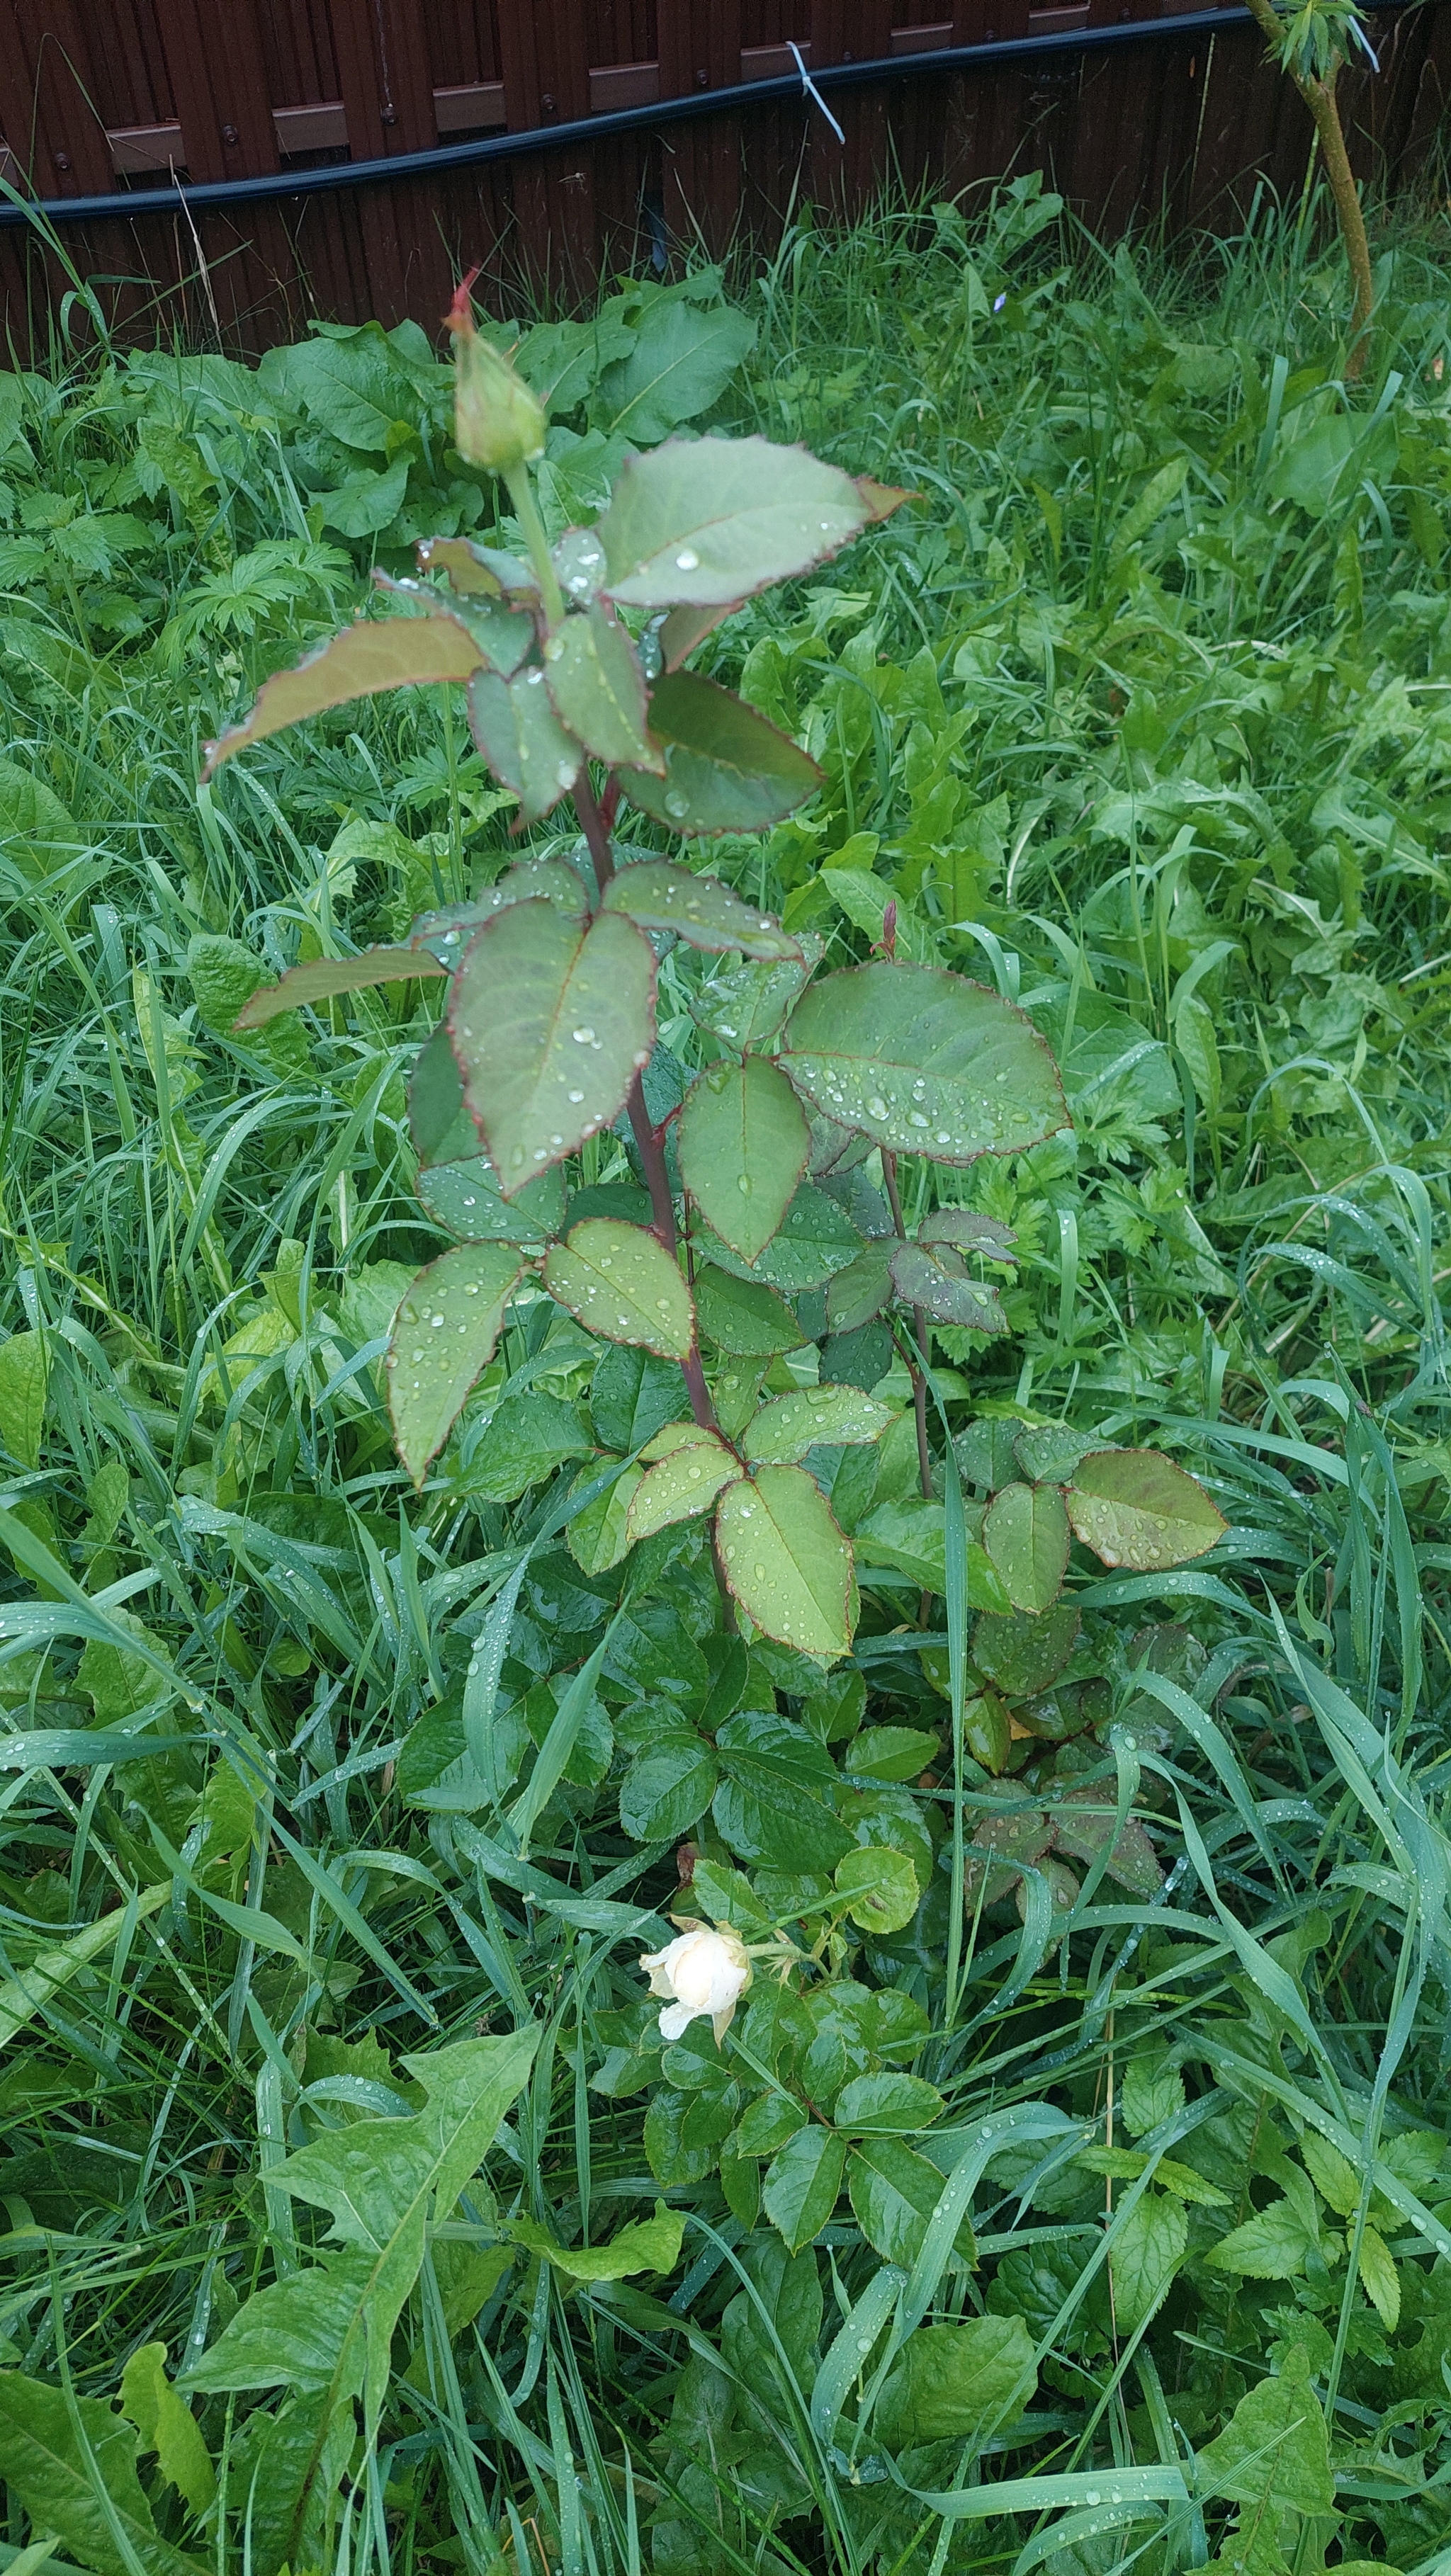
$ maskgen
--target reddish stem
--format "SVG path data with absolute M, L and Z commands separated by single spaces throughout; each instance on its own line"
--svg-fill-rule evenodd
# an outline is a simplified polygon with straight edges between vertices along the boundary
M 672 1258 L 678 1250 L 678 1236 L 664 1150 L 663 1130 L 653 1127 L 644 1099 L 641 1076 L 637 1074 L 630 1088 L 626 1107 L 652 1204 L 652 1229 Z M 586 769 L 582 769 L 573 791 L 577 813 L 589 848 L 601 894 L 615 873 L 609 831 L 618 797 L 617 782 L 610 780 L 602 803 L 596 799 Z M 719 1431 L 697 1343 L 681 1364 L 694 1419 L 702 1428 Z

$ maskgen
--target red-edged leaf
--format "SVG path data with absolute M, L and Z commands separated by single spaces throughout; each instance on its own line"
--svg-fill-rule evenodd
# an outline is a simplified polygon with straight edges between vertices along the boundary
M 381 946 L 349 958 L 309 960 L 292 968 L 274 985 L 260 987 L 245 1004 L 234 1025 L 239 1031 L 261 1027 L 283 1013 L 343 994 L 391 983 L 441 976 L 448 970 L 424 948 Z
M 314 650 L 292 669 L 277 673 L 265 683 L 249 716 L 207 746 L 204 779 L 237 752 L 316 713 L 364 696 L 404 686 L 466 681 L 485 659 L 478 644 L 461 621 L 444 612 L 420 616 L 358 621 Z

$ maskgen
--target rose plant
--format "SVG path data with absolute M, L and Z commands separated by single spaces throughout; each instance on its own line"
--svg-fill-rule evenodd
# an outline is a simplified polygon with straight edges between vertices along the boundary
M 475 325 L 465 285 L 454 305 L 459 451 L 504 480 L 519 549 L 445 537 L 418 546 L 419 579 L 379 579 L 390 603 L 265 684 L 251 713 L 210 748 L 210 770 L 307 715 L 363 694 L 434 681 L 465 685 L 474 740 L 526 832 L 572 798 L 578 833 L 526 851 L 470 901 L 421 915 L 400 944 L 302 962 L 246 1002 L 239 1028 L 384 982 L 446 983 L 443 1011 L 412 1067 L 407 1105 L 424 1211 L 452 1240 L 398 1304 L 386 1358 L 396 1448 L 418 1490 L 515 1497 L 572 1456 L 532 1451 L 508 1381 L 477 1440 L 469 1400 L 507 1327 L 549 1303 L 602 1350 L 590 1385 L 594 1442 L 571 1487 L 536 1514 L 486 1617 L 456 1710 L 413 1730 L 398 1775 L 462 1862 L 528 1889 L 528 1843 L 554 1795 L 590 1794 L 615 1764 L 624 1832 L 661 1856 L 682 1836 L 674 1939 L 641 1958 L 659 2021 L 623 2027 L 593 2085 L 620 2096 L 661 2078 L 644 2125 L 647 2157 L 665 2187 L 714 2171 L 742 2223 L 764 2216 L 793 2252 L 814 2236 L 845 2186 L 868 2241 L 894 2262 L 918 2246 L 936 2186 L 900 2133 L 933 2123 L 943 2097 L 903 2068 L 930 2027 L 918 2001 L 849 1973 L 863 1951 L 882 1972 L 914 1937 L 944 1960 L 950 2027 L 974 1916 L 1014 1898 L 1041 1954 L 1052 1916 L 1105 1874 L 1141 1896 L 1162 1884 L 1145 1827 L 1099 1786 L 1111 1688 L 1062 1592 L 1075 1539 L 1112 1570 L 1156 1570 L 1205 1553 L 1225 1525 L 1199 1484 L 1162 1455 L 1097 1446 L 1029 1418 L 952 1425 L 931 1339 L 938 1325 L 1000 1337 L 1016 1238 L 964 1198 L 961 1179 L 982 1156 L 1024 1153 L 1069 1123 L 1053 1055 L 1025 1012 L 958 973 L 898 959 L 890 911 L 873 954 L 825 972 L 822 948 L 680 853 L 678 842 L 762 832 L 812 796 L 819 774 L 805 751 L 688 660 L 747 597 L 820 565 L 908 498 L 763 438 L 674 440 L 626 459 L 598 522 L 548 538 L 530 471 L 547 435 L 543 408 Z M 916 1723 L 870 1723 L 858 1633 L 865 1573 L 872 1637 L 914 1681 Z M 697 1037 L 694 1064 L 661 1039 L 656 1011 L 665 959 Z M 538 1680 L 515 1630 L 574 1639 Z M 746 2045 L 728 2035 L 757 1963 L 770 1968 L 748 2009 Z M 530 1571 L 563 1529 L 575 1572 Z M 888 1635 L 903 1588 L 919 1621 Z

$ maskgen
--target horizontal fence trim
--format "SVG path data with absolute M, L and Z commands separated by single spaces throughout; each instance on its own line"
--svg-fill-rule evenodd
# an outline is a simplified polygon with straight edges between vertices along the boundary
M 794 70 L 787 76 L 755 77 L 731 86 L 641 103 L 582 118 L 408 153 L 297 172 L 279 172 L 235 180 L 48 200 L 26 200 L 0 166 L 0 185 L 8 194 L 0 209 L 0 228 L 43 220 L 58 225 L 233 207 L 388 183 L 584 146 L 619 134 L 759 108 L 764 103 L 797 99 L 810 112 L 800 75 Z M 812 76 L 821 90 L 853 89 L 920 75 L 937 76 L 1072 53 L 1097 54 L 1130 45 L 1252 26 L 1249 10 L 1231 3 L 1094 28 L 1082 22 L 990 42 L 905 50 L 890 56 L 825 66 Z M 1423 4 L 1422 0 L 1361 0 L 1372 14 L 1403 14 Z M 321 115 L 325 109 L 277 110 L 273 115 Z M 654 66 L 623 66 L 633 74 Z

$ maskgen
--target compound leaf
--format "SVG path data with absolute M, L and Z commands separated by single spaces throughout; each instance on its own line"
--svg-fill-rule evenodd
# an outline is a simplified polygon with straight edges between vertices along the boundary
M 823 561 L 907 496 L 864 487 L 803 451 L 750 437 L 739 440 L 670 441 L 646 455 L 627 458 L 596 532 L 606 551 L 607 586 L 614 597 L 644 607 L 729 605 Z
M 815 1108 L 841 1125 L 858 1129 L 891 1151 L 921 1154 L 938 1163 L 967 1164 L 986 1153 L 1021 1151 L 1069 1123 L 1052 1054 L 1025 1014 L 994 993 L 950 971 L 881 960 L 831 975 L 807 988 L 787 1023 L 780 1059 L 791 1080 Z
M 386 984 L 440 976 L 448 970 L 427 951 L 404 946 L 380 946 L 346 958 L 320 958 L 295 965 L 274 985 L 260 987 L 245 1004 L 233 1025 L 239 1030 L 262 1027 L 281 1014 L 344 994 Z
M 761 1283 L 740 1280 L 709 1263 L 696 1271 L 695 1302 L 700 1333 L 728 1354 L 739 1357 L 763 1357 L 799 1347 L 803 1338 L 801 1327 L 788 1305 L 773 1289 Z
M 550 1293 L 592 1331 L 609 1340 L 645 1348 L 663 1358 L 686 1359 L 694 1345 L 695 1325 L 690 1292 L 676 1262 L 651 1231 L 609 1218 L 586 1218 L 571 1229 L 564 1242 L 551 1247 L 543 1274 Z
M 1147 1450 L 1100 1450 L 1087 1453 L 1074 1470 L 1067 1494 L 1067 1512 L 1075 1534 L 1109 1566 L 1147 1572 L 1160 1571 L 1202 1556 L 1215 1545 L 1228 1524 L 1197 1480 L 1163 1454 Z
M 739 1475 L 739 1460 L 715 1434 L 702 1429 L 649 1468 L 629 1507 L 628 1531 L 632 1542 L 709 1509 L 725 1485 Z
M 846 2161 L 846 2141 L 817 2122 L 801 2129 L 777 2152 L 766 2174 L 761 2195 L 764 2212 L 778 2230 L 792 2255 L 812 2243 L 830 2218 L 840 2192 Z
M 751 832 L 768 828 L 798 807 L 821 784 L 821 771 L 805 752 L 728 690 L 696 673 L 680 671 L 660 677 L 651 693 L 649 731 L 664 758 L 663 776 L 638 768 L 624 768 L 620 781 L 633 802 L 668 828 L 687 833 Z
M 762 1633 L 807 1653 L 836 1657 L 850 1648 L 855 1594 L 851 1549 L 813 1478 L 800 1466 L 765 1466 L 754 1480 L 741 1479 L 724 1491 L 717 1512 L 717 1538 L 727 1586 Z
M 649 931 L 673 932 L 689 945 L 714 954 L 737 950 L 755 961 L 782 961 L 805 968 L 799 944 L 773 917 L 743 902 L 715 877 L 696 874 L 668 860 L 648 859 L 629 864 L 613 877 L 602 900 L 605 909 L 623 912 Z
M 1070 1534 L 1062 1493 L 1058 1487 L 1015 1482 L 1003 1487 L 994 1497 L 983 1519 L 982 1542 L 1017 1610 L 1035 1616 L 1048 1610 L 1059 1595 L 1067 1565 Z
M 738 1064 L 724 1061 L 706 1069 L 692 1085 L 681 1108 L 677 1142 L 681 1174 L 690 1197 L 715 1232 L 741 1259 L 754 1262 L 780 1227 L 810 1153 L 810 1130 L 796 1094 L 782 1075 L 763 1058 L 751 1056 Z
M 399 1455 L 417 1487 L 421 1485 L 429 1463 L 440 1450 L 470 1390 L 491 1359 L 511 1293 L 522 1274 L 522 1264 L 514 1248 L 488 1241 L 463 1244 L 446 1252 L 419 1275 L 398 1309 L 387 1353 L 389 1411 Z
M 545 817 L 574 784 L 585 756 L 579 742 L 562 726 L 549 699 L 543 667 L 536 664 L 519 671 L 507 682 L 490 669 L 478 669 L 469 685 L 468 700 L 471 729 L 480 754 L 500 783 L 519 798 L 518 828 Z
M 582 614 L 567 616 L 544 646 L 545 672 L 550 698 L 562 725 L 598 759 L 612 766 L 622 763 L 663 772 L 664 759 L 647 738 L 647 694 L 644 676 L 630 634 L 601 601 L 596 601 Z
M 879 1439 L 896 1417 L 895 1409 L 854 1386 L 826 1385 L 789 1392 L 764 1406 L 750 1425 L 744 1439 L 745 1456 L 754 1464 L 795 1464 L 814 1447 L 868 1443 Z
M 480 645 L 460 620 L 442 611 L 427 615 L 359 621 L 319 646 L 291 670 L 277 673 L 265 683 L 249 716 L 207 746 L 204 778 L 239 751 L 315 713 L 363 696 L 404 686 L 469 679 L 485 660 Z
M 910 1242 L 897 1244 L 889 1253 L 891 1279 L 899 1297 L 937 1320 L 993 1334 L 1006 1333 L 1008 1326 L 995 1285 L 974 1280 L 958 1254 L 947 1244 L 930 1245 Z
M 467 1100 L 507 1198 L 617 1117 L 634 1078 L 649 1060 L 654 1034 L 655 959 L 645 936 L 621 916 L 602 914 L 584 930 L 547 902 L 527 901 L 501 911 L 476 934 L 455 980 L 449 1011 L 450 1033 Z

